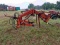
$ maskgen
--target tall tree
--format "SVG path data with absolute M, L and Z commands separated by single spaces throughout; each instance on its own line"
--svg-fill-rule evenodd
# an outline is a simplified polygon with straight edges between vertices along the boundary
M 28 9 L 34 9 L 34 3 L 33 5 L 32 3 L 28 5 Z
M 55 8 L 56 4 L 51 3 L 47 2 L 45 2 L 42 6 L 42 8 L 48 10 L 46 9 L 50 9 Z
M 2 11 L 3 10 L 7 10 L 7 5 L 3 4 L 0 4 L 0 10 Z
M 56 9 L 60 9 L 60 1 L 57 1 L 56 8 Z

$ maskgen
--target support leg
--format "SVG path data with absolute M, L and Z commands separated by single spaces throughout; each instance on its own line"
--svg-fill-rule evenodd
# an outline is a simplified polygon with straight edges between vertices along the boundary
M 38 15 L 38 25 L 40 29 L 40 17 Z
M 39 15 L 36 15 L 36 24 L 38 24 L 37 19 L 39 18 L 37 16 Z

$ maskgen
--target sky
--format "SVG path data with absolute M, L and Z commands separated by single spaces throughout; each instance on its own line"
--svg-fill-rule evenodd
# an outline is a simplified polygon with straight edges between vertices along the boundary
M 35 5 L 41 5 L 46 2 L 48 2 L 56 4 L 57 1 L 60 1 L 60 0 L 0 0 L 0 4 L 5 4 L 11 6 L 17 6 L 21 8 L 22 9 L 23 9 L 27 8 L 30 3 L 34 4 Z

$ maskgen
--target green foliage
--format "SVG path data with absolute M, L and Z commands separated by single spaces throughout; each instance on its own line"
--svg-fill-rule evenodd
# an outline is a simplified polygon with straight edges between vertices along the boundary
M 51 9 L 55 8 L 55 4 L 47 2 L 43 4 L 42 7 L 42 8 L 48 10 L 46 9 Z
M 60 9 L 60 2 L 58 1 L 57 0 L 56 9 Z
M 46 2 L 42 5 L 42 9 L 48 10 L 49 9 L 60 9 L 60 1 L 57 1 L 57 4 L 49 3 L 51 2 Z
M 34 9 L 34 4 L 30 3 L 32 4 L 29 4 L 28 8 L 30 9 Z
M 31 9 L 39 9 L 37 10 L 41 9 L 41 6 L 37 5 L 38 6 L 34 6 L 34 4 L 29 4 L 28 8 Z
M 7 6 L 9 5 L 1 4 L 0 5 L 0 11 L 5 10 L 7 10 Z
M 39 5 L 34 6 L 34 4 L 29 4 L 28 8 L 31 9 L 31 8 L 35 9 L 39 9 L 37 10 L 42 9 L 46 9 L 44 10 L 53 9 L 60 9 L 60 1 L 56 1 L 58 2 L 56 4 L 48 2 L 46 2 L 42 5 L 41 6 Z

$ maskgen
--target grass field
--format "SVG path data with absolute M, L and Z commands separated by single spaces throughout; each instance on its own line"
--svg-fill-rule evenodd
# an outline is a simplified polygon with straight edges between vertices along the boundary
M 6 13 L 10 15 L 11 15 L 15 14 L 13 13 L 17 11 L 7 11 L 9 12 L 5 11 L 0 11 L 0 18 L 1 16 L 0 21 L 0 45 L 60 45 L 60 19 L 54 20 L 51 19 L 49 22 L 50 23 L 54 26 L 52 26 L 47 24 L 41 20 L 41 26 L 39 29 L 37 25 L 33 27 L 28 27 L 20 26 L 22 27 L 18 29 L 14 29 L 9 23 L 8 24 L 9 18 L 5 17 L 1 17 L 4 16 L 5 12 Z M 34 22 L 35 22 L 35 21 L 34 20 Z

